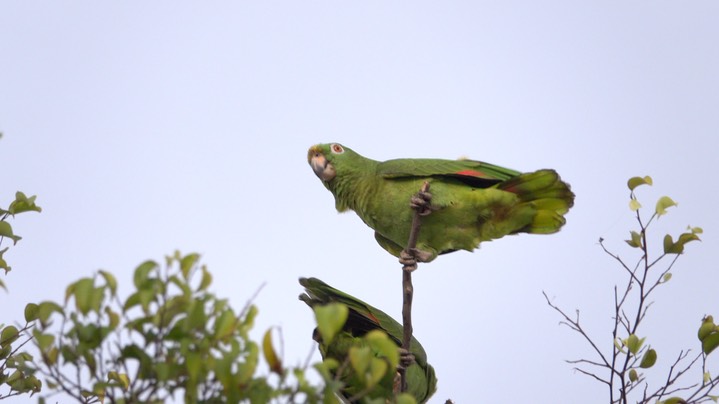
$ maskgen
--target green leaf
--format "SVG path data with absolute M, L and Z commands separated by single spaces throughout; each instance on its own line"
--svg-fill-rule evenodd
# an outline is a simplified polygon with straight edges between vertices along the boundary
M 719 333 L 712 333 L 702 340 L 702 349 L 705 354 L 708 355 L 719 345 Z
M 94 283 L 93 279 L 89 278 L 84 278 L 75 282 L 73 290 L 71 293 L 75 298 L 76 307 L 78 311 L 84 315 L 87 315 L 92 307 L 92 296 L 94 287 Z
M 143 349 L 138 346 L 133 344 L 134 345 L 129 345 L 122 348 L 121 355 L 120 359 L 123 360 L 130 359 L 130 358 L 139 360 L 140 365 L 140 377 L 146 377 L 150 375 L 150 370 L 153 365 L 154 361 Z
M 629 189 L 632 191 L 637 187 L 644 184 L 651 185 L 653 184 L 652 178 L 649 176 L 646 176 L 642 177 L 633 177 L 629 179 L 627 184 Z
M 138 289 L 141 289 L 148 277 L 150 272 L 158 267 L 158 265 L 155 261 L 149 260 L 139 265 L 135 270 L 133 279 L 135 287 Z
M 171 365 L 167 362 L 160 362 L 155 364 L 155 369 L 157 376 L 158 381 L 163 382 L 167 382 L 170 378 L 171 370 Z
M 265 332 L 263 339 L 262 345 L 264 357 L 268 364 L 271 371 L 281 376 L 284 374 L 284 370 L 282 366 L 282 362 L 279 358 L 274 348 L 272 341 L 272 337 L 271 328 Z
M 39 309 L 38 305 L 33 303 L 30 303 L 26 305 L 24 312 L 25 322 L 29 323 L 37 319 L 38 319 L 39 313 Z
M 108 373 L 108 380 L 111 381 L 115 381 L 119 382 L 123 389 L 123 390 L 127 390 L 129 386 L 129 378 L 127 374 L 114 372 L 115 371 L 112 371 Z
M 220 340 L 224 339 L 232 334 L 236 328 L 237 321 L 233 313 L 229 309 L 222 312 L 219 317 L 215 322 L 214 335 L 215 339 Z
M 97 368 L 96 359 L 92 352 L 90 351 L 86 351 L 83 355 L 83 357 L 85 361 L 86 366 L 90 369 L 91 373 L 95 373 Z
M 698 337 L 700 341 L 702 341 L 715 330 L 715 325 L 713 320 L 713 316 L 709 315 L 702 320 L 702 323 L 698 331 Z
M 259 360 L 259 349 L 257 346 L 257 344 L 252 341 L 248 341 L 247 348 L 247 354 L 245 362 L 240 364 L 237 371 L 238 379 L 239 383 L 246 383 L 250 381 L 256 370 Z
M 656 208 L 656 212 L 658 216 L 662 216 L 662 215 L 666 214 L 666 212 L 667 208 L 672 207 L 677 205 L 671 198 L 667 196 L 663 196 L 657 201 Z
M 22 192 L 18 191 L 16 194 L 15 200 L 10 204 L 8 208 L 8 212 L 12 215 L 28 211 L 32 211 L 41 212 L 42 209 L 38 206 L 35 203 L 36 196 L 28 197 Z
M 664 253 L 667 254 L 679 254 L 684 251 L 683 250 L 683 245 L 680 244 L 678 245 L 674 243 L 672 237 L 668 234 L 664 236 L 663 245 Z
M 324 343 L 328 344 L 333 340 L 335 336 L 343 327 L 347 319 L 349 311 L 346 305 L 339 303 L 331 303 L 323 306 L 315 306 L 314 310 L 319 332 Z
M 328 357 L 321 362 L 314 364 L 313 366 L 320 374 L 325 381 L 329 381 L 333 379 L 332 372 L 339 367 L 339 363 L 336 359 Z
M 186 368 L 191 381 L 195 381 L 197 380 L 202 369 L 202 358 L 199 353 L 195 352 L 188 352 L 186 355 Z
M 364 338 L 366 339 L 370 347 L 376 352 L 378 356 L 386 358 L 389 362 L 391 368 L 397 368 L 399 361 L 399 351 L 396 344 L 388 336 L 384 331 L 378 330 L 373 330 L 366 334 Z
M 370 366 L 370 363 L 374 356 L 369 346 L 352 346 L 349 351 L 348 354 L 352 367 L 357 374 L 360 375 L 364 374 Z
M 188 297 L 189 299 L 192 294 L 192 292 L 190 288 L 186 282 L 181 279 L 176 275 L 172 275 L 169 279 L 170 283 L 174 284 L 179 288 L 182 290 L 183 295 Z
M 192 306 L 189 311 L 185 325 L 186 325 L 185 331 L 195 330 L 199 330 L 203 328 L 207 321 L 206 315 L 204 309 L 204 305 L 199 300 L 195 300 L 190 303 Z
M 632 354 L 636 354 L 641 348 L 645 339 L 644 338 L 640 339 L 635 335 L 631 334 L 626 341 L 625 344 L 629 350 Z
M 242 328 L 244 331 L 248 331 L 252 329 L 254 325 L 254 321 L 258 313 L 258 307 L 253 304 L 246 309 L 246 312 L 242 321 Z
M 643 368 L 649 368 L 653 366 L 656 362 L 657 358 L 657 354 L 655 350 L 654 349 L 650 349 L 648 350 L 647 350 L 642 359 L 640 363 L 640 367 Z
M 389 366 L 387 361 L 379 358 L 373 357 L 371 359 L 369 373 L 369 380 L 368 387 L 375 386 L 386 374 Z
M 619 352 L 624 353 L 623 341 L 618 338 L 615 338 L 613 342 L 614 344 L 614 345 Z
M 13 243 L 15 244 L 22 238 L 19 236 L 14 235 L 12 229 L 11 225 L 7 222 L 3 221 L 0 221 L 0 237 L 6 237 L 13 240 Z
M 63 308 L 56 303 L 50 301 L 41 302 L 38 306 L 38 319 L 42 322 L 40 323 L 46 324 L 52 313 L 56 312 L 64 316 Z
M 6 384 L 10 385 L 15 382 L 21 379 L 23 375 L 21 371 L 20 373 L 20 370 L 17 370 L 11 374 L 5 381 Z
M 410 394 L 405 392 L 400 394 L 396 397 L 396 404 L 417 404 L 415 397 Z
M 123 305 L 123 312 L 126 312 L 133 307 L 140 304 L 140 299 L 139 292 L 135 292 L 129 296 L 128 297 Z
M 59 352 L 57 347 L 53 346 L 46 352 L 46 353 L 44 357 L 48 365 L 52 366 L 56 364 Z
M 675 243 L 670 235 L 666 235 L 664 239 L 664 250 L 666 254 L 681 254 L 684 250 L 684 246 L 688 243 L 692 241 L 700 241 L 699 237 L 694 233 L 682 233 L 679 237 Z
M 682 233 L 679 237 L 677 241 L 677 243 L 684 245 L 692 241 L 701 241 L 699 237 L 694 233 Z
M 9 344 L 5 346 L 0 346 L 0 360 L 4 360 L 5 359 L 9 356 L 12 351 L 12 346 Z M 3 376 L 1 372 L 0 374 L 0 385 L 4 384 L 3 383 Z
M 635 211 L 639 210 L 641 207 L 642 206 L 637 199 L 632 198 L 630 201 L 629 206 L 630 210 Z
M 6 274 L 11 270 L 11 268 L 4 259 L 3 256 L 3 254 L 10 248 L 8 247 L 5 248 L 1 250 L 0 251 L 0 269 L 4 269 Z
M 19 330 L 14 326 L 10 325 L 0 330 L 0 346 L 5 346 L 10 344 L 19 338 Z
M 672 278 L 672 274 L 670 273 L 665 273 L 662 278 L 662 283 L 666 283 L 667 282 Z
M 74 349 L 65 345 L 64 344 L 61 348 L 61 352 L 63 359 L 66 363 L 74 363 L 78 360 L 78 356 Z
M 33 336 L 35 339 L 38 346 L 42 352 L 47 352 L 52 345 L 54 344 L 55 340 L 55 336 L 51 334 L 43 334 L 37 330 L 33 330 Z
M 116 295 L 117 286 L 117 282 L 116 279 L 113 274 L 107 271 L 101 270 L 99 270 L 99 274 L 103 277 L 107 286 L 110 289 L 112 297 Z
M 203 291 L 207 289 L 212 282 L 212 277 L 211 273 L 207 270 L 206 266 L 202 265 L 202 276 L 200 284 L 197 289 L 197 291 Z
M 672 397 L 668 399 L 660 402 L 660 404 L 678 404 L 685 403 L 687 402 L 683 399 L 679 397 Z
M 629 378 L 631 382 L 636 382 L 638 379 L 638 375 L 635 369 L 630 369 L 629 374 Z
M 107 315 L 109 319 L 109 325 L 110 329 L 115 330 L 117 327 L 119 323 L 120 318 L 118 313 L 114 312 L 108 305 L 104 310 Z
M 637 248 L 641 247 L 641 234 L 635 231 L 630 231 L 631 239 L 629 240 L 625 240 L 627 244 L 631 246 L 632 247 Z
M 195 265 L 199 259 L 200 255 L 196 253 L 192 253 L 183 257 L 180 261 L 180 268 L 182 273 L 185 280 L 189 280 L 189 274 L 191 270 Z

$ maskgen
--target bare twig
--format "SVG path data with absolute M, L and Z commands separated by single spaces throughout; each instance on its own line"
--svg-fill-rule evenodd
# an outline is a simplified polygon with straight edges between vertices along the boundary
M 586 341 L 590 344 L 601 359 L 604 367 L 611 368 L 611 366 L 606 358 L 602 352 L 599 348 L 595 343 L 583 329 L 579 322 L 579 315 L 578 311 L 576 320 L 571 319 L 566 313 L 556 305 L 552 303 L 547 294 L 543 290 L 543 294 L 546 300 L 548 305 L 560 314 L 566 320 L 561 322 L 574 330 L 582 335 Z
M 410 349 L 410 343 L 413 332 L 411 313 L 413 294 L 413 289 L 411 273 L 416 269 L 416 257 L 414 253 L 418 239 L 421 222 L 421 216 L 429 214 L 432 210 L 425 209 L 413 203 L 411 205 L 415 211 L 413 217 L 408 243 L 405 251 L 413 258 L 414 263 L 407 263 L 403 258 L 399 261 L 403 263 L 402 279 L 403 301 L 402 313 L 403 323 L 403 335 L 402 348 L 408 353 Z M 403 365 L 399 370 L 401 379 L 400 391 L 404 392 L 407 390 L 406 369 Z M 420 191 L 413 199 L 420 199 L 419 194 L 426 194 L 429 190 L 429 182 L 425 182 Z

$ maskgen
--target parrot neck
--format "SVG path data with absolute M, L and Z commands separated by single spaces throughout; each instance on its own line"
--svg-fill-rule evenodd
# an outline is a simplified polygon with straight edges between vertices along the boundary
M 376 170 L 377 162 L 366 158 L 363 166 L 354 168 L 343 172 L 341 176 L 336 177 L 334 181 L 330 184 L 330 188 L 335 197 L 336 205 L 337 210 L 341 212 L 351 209 L 358 213 L 366 212 L 370 196 L 372 195 L 377 184 Z

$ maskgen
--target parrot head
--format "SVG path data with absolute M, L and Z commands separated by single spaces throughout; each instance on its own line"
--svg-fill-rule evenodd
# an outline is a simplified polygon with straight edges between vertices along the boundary
M 343 160 L 350 159 L 357 154 L 345 147 L 337 143 L 332 143 L 328 144 L 319 144 L 311 147 L 308 152 L 308 161 L 314 172 L 324 183 L 328 183 L 336 177 L 338 167 L 342 165 Z

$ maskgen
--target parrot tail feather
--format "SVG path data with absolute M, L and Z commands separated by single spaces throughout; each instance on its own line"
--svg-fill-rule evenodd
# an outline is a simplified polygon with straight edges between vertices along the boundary
M 545 169 L 530 173 L 522 174 L 502 183 L 498 184 L 497 188 L 517 195 L 521 201 L 514 211 L 522 211 L 521 217 L 531 210 L 532 214 L 528 224 L 518 229 L 515 233 L 549 234 L 557 232 L 566 222 L 563 216 L 574 205 L 574 196 L 568 184 L 562 181 L 555 170 Z

